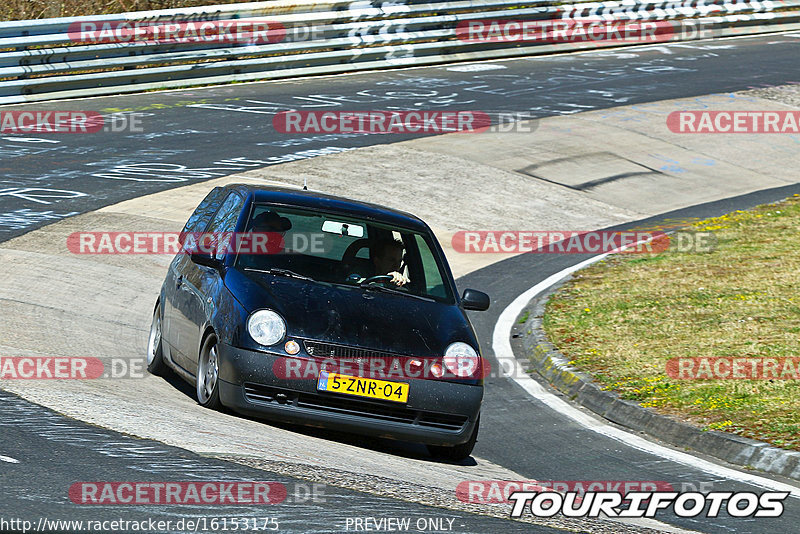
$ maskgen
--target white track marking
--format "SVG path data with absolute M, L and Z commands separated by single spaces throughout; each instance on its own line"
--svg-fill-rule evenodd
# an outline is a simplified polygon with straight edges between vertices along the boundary
M 506 66 L 497 64 L 489 63 L 478 63 L 474 64 L 459 65 L 448 67 L 445 69 L 449 71 L 462 72 L 473 72 L 493 70 L 504 69 L 508 68 Z
M 783 491 L 790 492 L 792 497 L 800 499 L 800 488 L 767 478 L 725 467 L 703 459 L 653 443 L 637 435 L 615 427 L 583 412 L 564 400 L 546 390 L 543 386 L 526 374 L 515 357 L 510 342 L 511 330 L 516 319 L 530 300 L 572 273 L 607 257 L 611 253 L 604 253 L 574 265 L 551 276 L 527 290 L 506 307 L 500 315 L 494 329 L 492 341 L 492 348 L 504 375 L 518 384 L 530 395 L 554 410 L 592 431 L 619 441 L 630 447 L 697 469 L 716 476 L 749 484 L 773 491 Z
M 338 78 L 379 73 L 384 70 L 376 68 L 356 71 L 325 75 L 307 75 L 280 79 L 240 82 L 236 85 L 243 86 L 247 85 L 271 83 L 294 83 L 310 80 L 325 80 L 331 78 Z M 663 44 L 643 44 L 641 45 L 595 49 L 568 50 L 553 53 L 545 57 L 575 55 L 582 55 L 596 53 L 612 53 L 616 51 L 641 50 L 653 47 L 660 48 Z M 45 102 L 78 101 L 92 99 L 107 99 L 131 96 L 141 96 L 146 93 L 140 92 L 70 98 L 49 99 Z M 739 35 L 699 39 L 690 42 L 698 44 L 694 48 L 714 40 L 719 41 L 726 41 L 763 38 L 768 34 L 754 34 L 752 35 Z M 170 93 L 191 92 L 219 88 L 229 86 L 230 82 L 203 86 L 195 86 L 172 89 L 160 89 L 157 93 Z M 423 65 L 405 66 L 393 69 L 397 71 L 417 70 L 432 68 L 441 68 L 463 63 L 457 61 Z M 486 59 L 477 59 L 471 62 L 491 63 L 498 62 L 539 60 L 541 56 L 528 56 Z M 38 103 L 34 101 L 1 105 L 5 108 L 16 106 L 23 106 Z M 796 37 L 800 35 L 792 31 L 788 33 L 777 32 L 769 35 Z M 668 46 L 675 47 L 683 42 L 677 42 Z
M 20 461 L 10 457 L 6 456 L 0 455 L 0 461 L 17 464 L 21 462 Z

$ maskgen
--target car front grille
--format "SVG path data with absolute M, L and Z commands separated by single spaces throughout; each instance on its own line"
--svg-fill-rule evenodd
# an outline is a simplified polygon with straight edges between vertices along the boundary
M 468 416 L 455 415 L 415 410 L 403 406 L 345 398 L 333 395 L 323 395 L 249 383 L 245 383 L 244 390 L 246 398 L 252 402 L 263 404 L 276 404 L 331 413 L 344 414 L 404 424 L 457 432 L 463 429 L 468 421 Z
M 364 358 L 387 358 L 398 357 L 399 355 L 391 353 L 357 347 L 343 345 L 339 345 L 314 341 L 306 340 L 303 342 L 306 352 L 310 355 L 315 357 L 330 358 L 345 358 L 349 359 Z

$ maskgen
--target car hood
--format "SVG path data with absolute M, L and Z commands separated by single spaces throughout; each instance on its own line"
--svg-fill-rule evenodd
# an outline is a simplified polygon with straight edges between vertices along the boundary
M 472 329 L 463 311 L 457 306 L 355 287 L 345 287 L 259 273 L 230 270 L 225 277 L 226 286 L 249 313 L 262 308 L 273 309 L 283 316 L 287 325 L 287 336 L 360 347 L 418 357 L 442 356 L 448 344 L 463 340 L 478 349 Z

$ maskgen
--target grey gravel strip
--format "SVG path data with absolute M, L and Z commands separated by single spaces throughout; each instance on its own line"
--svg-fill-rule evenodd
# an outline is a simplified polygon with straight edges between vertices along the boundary
M 791 106 L 800 108 L 800 82 L 793 84 L 753 89 L 746 91 L 736 93 L 743 96 L 751 96 L 779 102 Z

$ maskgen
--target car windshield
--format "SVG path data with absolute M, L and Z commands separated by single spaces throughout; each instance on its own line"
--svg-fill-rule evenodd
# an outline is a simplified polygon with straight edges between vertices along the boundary
M 262 204 L 255 204 L 245 230 L 255 236 L 262 234 L 267 243 L 261 250 L 255 247 L 238 254 L 235 265 L 238 269 L 246 271 L 265 271 L 275 275 L 309 279 L 313 281 L 363 287 L 367 290 L 385 290 L 449 303 L 453 303 L 453 295 L 430 235 L 403 228 L 312 210 Z

